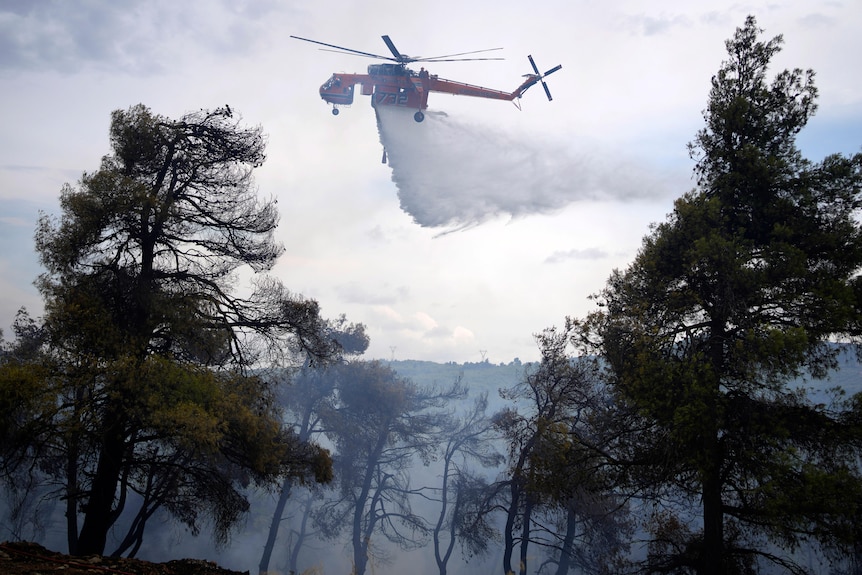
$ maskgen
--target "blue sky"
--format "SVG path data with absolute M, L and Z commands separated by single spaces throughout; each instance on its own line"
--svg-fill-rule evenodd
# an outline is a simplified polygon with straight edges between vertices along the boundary
M 255 175 L 261 195 L 277 197 L 282 216 L 278 237 L 288 249 L 273 271 L 292 291 L 320 300 L 325 315 L 366 323 L 372 338 L 370 357 L 448 361 L 505 361 L 538 357 L 532 334 L 592 309 L 587 297 L 601 289 L 610 272 L 630 263 L 651 223 L 662 220 L 676 198 L 693 186 L 686 144 L 701 126 L 711 78 L 725 56 L 724 41 L 753 13 L 767 38 L 782 33 L 785 43 L 772 68 L 813 68 L 817 73 L 820 110 L 798 140 L 805 156 L 815 161 L 832 152 L 856 153 L 862 145 L 862 76 L 855 56 L 862 52 L 862 5 L 854 1 L 691 2 L 591 1 L 496 2 L 490 14 L 486 2 L 288 2 L 276 0 L 148 2 L 9 0 L 0 3 L 0 324 L 6 330 L 22 304 L 38 316 L 42 305 L 32 282 L 40 270 L 31 241 L 39 210 L 56 214 L 60 188 L 95 168 L 108 149 L 109 112 L 141 102 L 166 116 L 228 104 L 268 134 L 268 161 Z M 548 103 L 539 88 L 526 93 L 520 112 L 509 103 L 431 94 L 428 119 L 420 126 L 385 117 L 381 135 L 367 97 L 333 117 L 317 89 L 334 72 L 363 72 L 368 60 L 326 52 L 288 37 L 295 35 L 385 55 L 382 34 L 388 34 L 402 52 L 427 56 L 497 47 L 505 61 L 429 65 L 441 77 L 512 91 L 530 69 L 525 55 L 532 54 L 543 70 L 562 63 L 563 69 L 547 79 L 555 100 Z M 390 165 L 381 164 L 381 137 L 390 142 Z

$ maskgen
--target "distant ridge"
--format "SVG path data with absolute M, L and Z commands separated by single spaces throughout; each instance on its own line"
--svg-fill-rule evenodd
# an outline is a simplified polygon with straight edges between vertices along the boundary
M 381 360 L 390 365 L 400 375 L 422 385 L 438 384 L 443 385 L 453 382 L 460 376 L 469 388 L 486 390 L 494 394 L 499 389 L 511 387 L 521 381 L 526 369 L 532 364 L 528 362 L 522 363 L 517 359 L 507 364 L 493 364 L 488 361 L 459 363 L 451 362 L 442 363 L 420 360 Z M 819 399 L 823 391 L 838 387 L 843 389 L 847 397 L 862 392 L 862 365 L 850 344 L 830 344 L 843 349 L 839 358 L 839 369 L 830 373 L 826 379 L 820 380 L 800 378 L 792 385 L 805 387 L 816 392 L 812 394 L 812 399 Z
M 494 364 L 487 361 L 474 363 L 468 362 L 461 364 L 453 362 L 441 363 L 418 360 L 395 360 L 388 363 L 398 375 L 408 378 L 418 385 L 444 385 L 452 383 L 461 377 L 463 382 L 468 388 L 486 390 L 491 394 L 495 394 L 498 389 L 511 387 L 520 381 L 523 377 L 525 370 L 530 364 L 521 362 L 517 360 L 504 365 Z

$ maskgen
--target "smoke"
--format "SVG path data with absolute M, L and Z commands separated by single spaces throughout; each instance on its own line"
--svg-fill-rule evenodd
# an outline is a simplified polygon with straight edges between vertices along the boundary
M 471 227 L 501 216 L 516 218 L 536 214 L 554 213 L 576 201 L 613 201 L 620 202 L 658 197 L 667 191 L 668 184 L 662 176 L 614 152 L 602 152 L 594 148 L 578 148 L 576 143 L 558 142 L 534 133 L 513 135 L 482 125 L 471 124 L 441 112 L 428 111 L 422 124 L 413 120 L 413 109 L 381 107 L 377 109 L 378 128 L 398 192 L 401 208 L 423 227 L 446 228 L 452 231 Z

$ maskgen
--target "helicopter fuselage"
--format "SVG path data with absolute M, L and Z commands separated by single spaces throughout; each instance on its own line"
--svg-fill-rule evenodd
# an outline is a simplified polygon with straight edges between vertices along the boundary
M 321 99 L 334 106 L 333 113 L 337 113 L 337 107 L 353 104 L 355 86 L 360 85 L 360 94 L 370 96 L 372 107 L 385 106 L 394 106 L 417 109 L 416 121 L 421 121 L 423 111 L 427 109 L 428 93 L 436 92 L 512 101 L 520 97 L 526 89 L 535 84 L 538 78 L 531 75 L 513 92 L 506 92 L 443 79 L 429 73 L 423 68 L 418 73 L 402 65 L 396 64 L 373 64 L 368 67 L 368 74 L 335 73 L 320 88 Z
M 427 98 L 430 77 L 426 74 L 416 73 L 400 64 L 375 64 L 368 66 L 368 74 L 335 73 L 320 88 L 321 99 L 334 106 L 344 106 L 353 104 L 355 86 L 360 85 L 360 94 L 370 96 L 372 106 L 399 106 L 423 110 L 427 108 Z
M 321 98 L 333 106 L 332 113 L 337 116 L 340 107 L 353 104 L 355 86 L 359 84 L 361 94 L 371 96 L 372 107 L 393 106 L 417 109 L 413 118 L 418 122 L 423 121 L 429 93 L 436 92 L 512 101 L 520 108 L 517 101 L 529 87 L 541 82 L 550 101 L 551 96 L 543 77 L 559 70 L 562 66 L 556 66 L 541 75 L 531 56 L 527 56 L 535 74 L 526 74 L 524 82 L 512 93 L 441 79 L 435 75 L 430 75 L 423 67 L 418 73 L 408 68 L 405 64 L 420 62 L 447 62 L 473 60 L 499 60 L 503 58 L 465 58 L 461 57 L 502 49 L 496 48 L 425 58 L 407 56 L 399 51 L 387 35 L 381 36 L 392 56 L 387 56 L 361 51 L 297 36 L 291 38 L 323 46 L 332 51 L 391 61 L 392 63 L 368 65 L 367 74 L 335 73 L 320 88 Z

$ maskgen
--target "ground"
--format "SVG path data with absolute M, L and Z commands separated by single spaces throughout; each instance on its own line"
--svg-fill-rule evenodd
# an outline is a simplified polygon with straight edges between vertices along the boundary
M 229 575 L 248 575 L 244 573 L 219 568 L 215 563 L 194 559 L 175 560 L 164 563 L 153 563 L 141 560 L 121 558 L 117 559 L 97 556 L 72 557 L 51 551 L 34 543 L 22 542 L 0 543 L 0 572 L 4 575 L 50 575 L 54 574 L 71 575 Z

